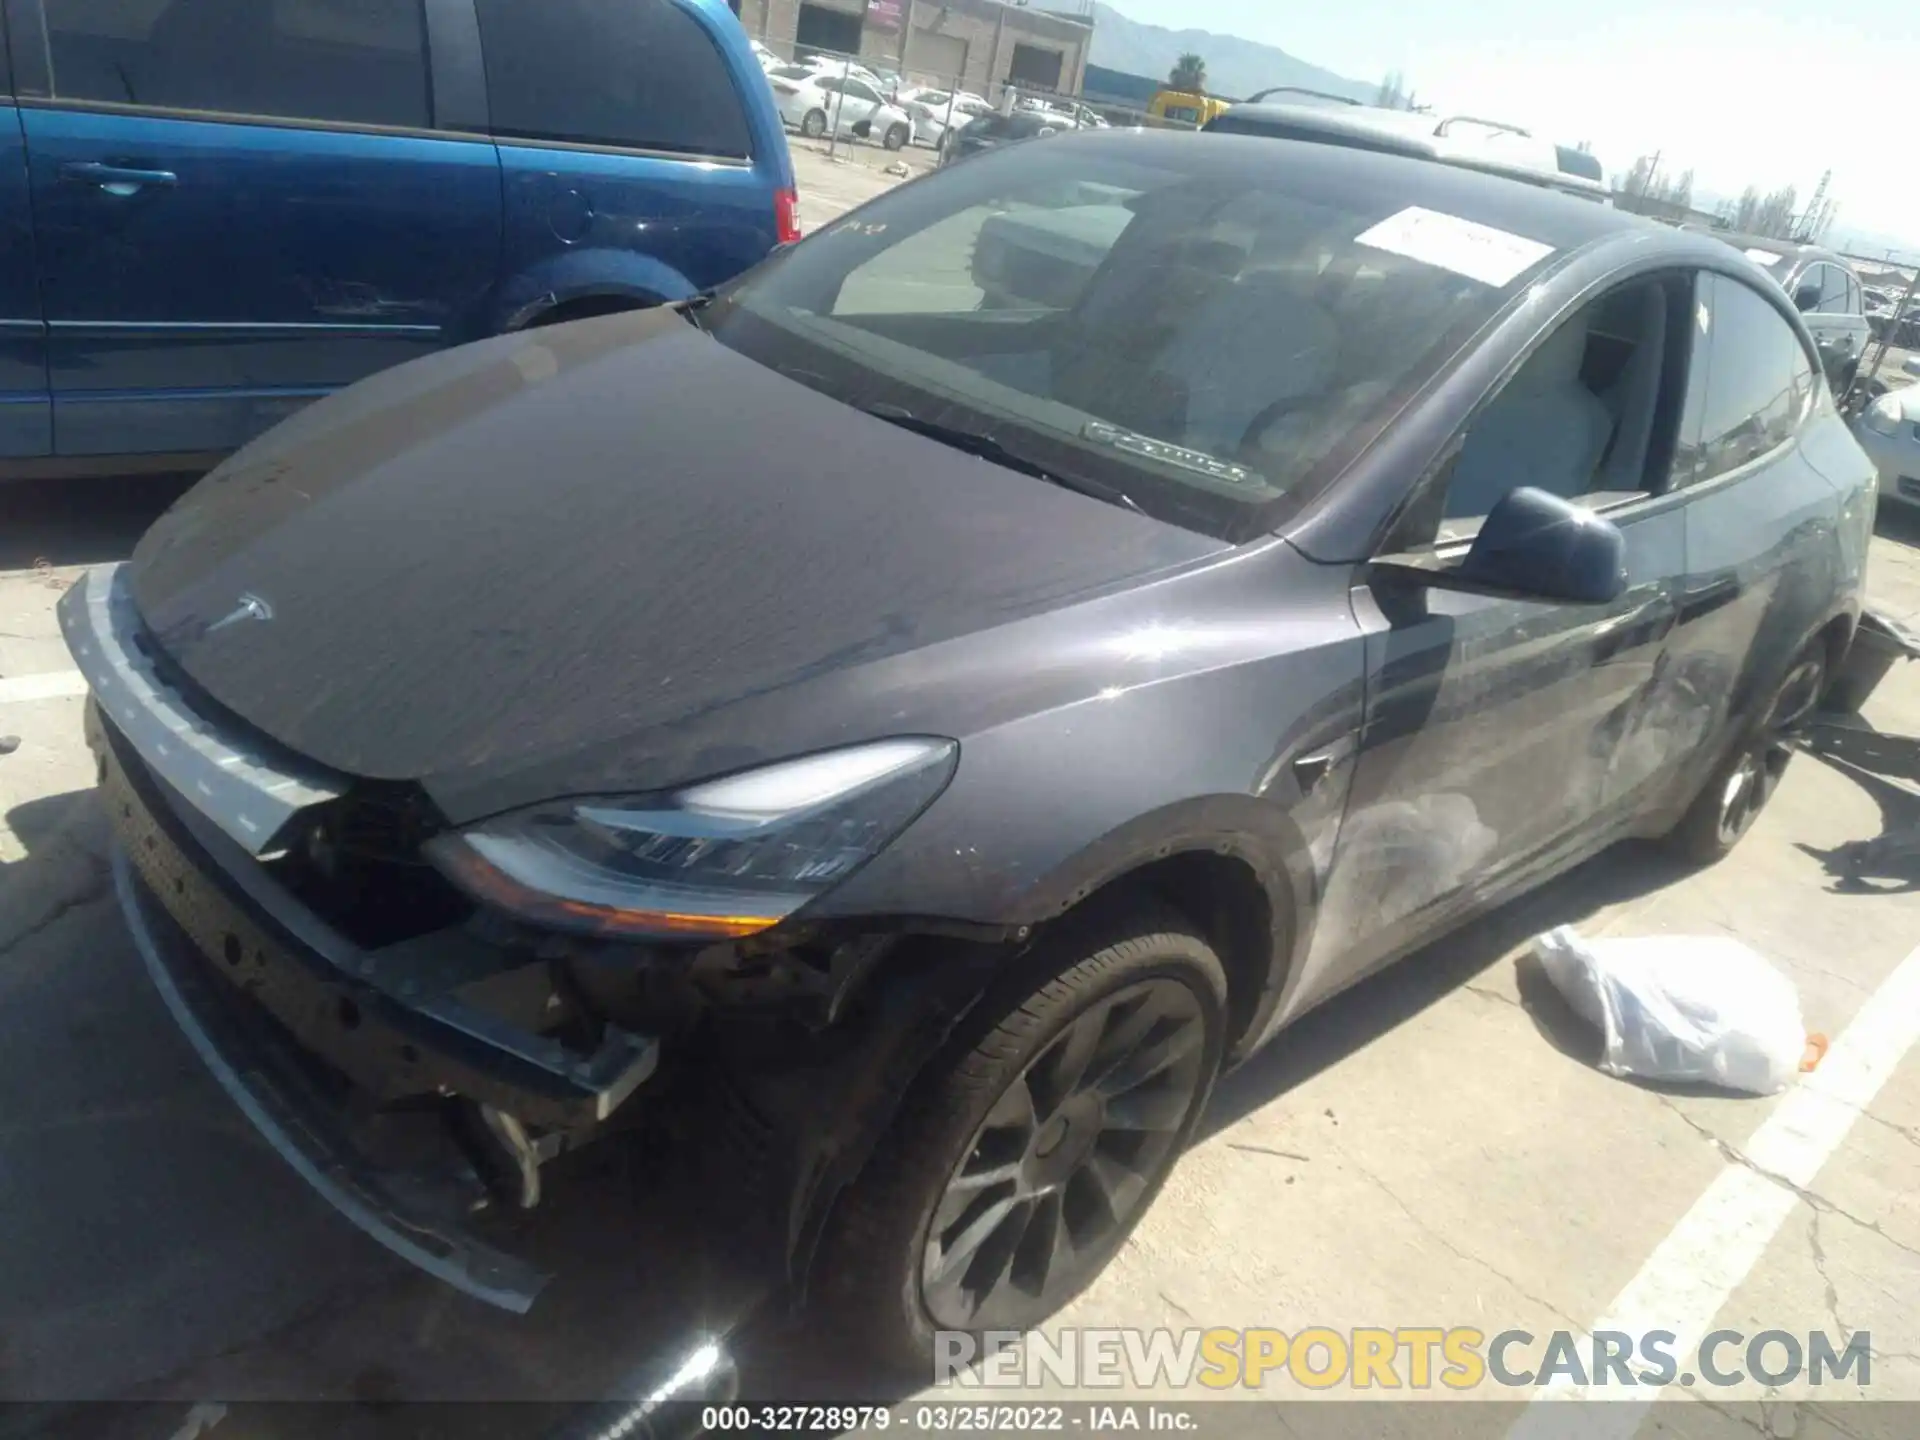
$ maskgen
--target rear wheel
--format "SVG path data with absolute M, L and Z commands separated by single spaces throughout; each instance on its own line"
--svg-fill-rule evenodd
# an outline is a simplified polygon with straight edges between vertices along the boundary
M 1799 728 L 1816 706 L 1826 688 L 1827 670 L 1824 649 L 1817 645 L 1801 655 L 1780 684 L 1760 721 L 1721 763 L 1667 841 L 1686 857 L 1701 863 L 1714 863 L 1730 852 L 1747 833 L 1775 791 L 1793 755 Z
M 1226 979 L 1219 957 L 1183 920 L 1158 909 L 1141 909 L 1053 944 L 1022 984 L 992 1000 L 950 1053 L 935 1060 L 834 1217 L 818 1269 L 821 1300 L 875 1360 L 926 1377 L 937 1331 L 1025 1330 L 1041 1322 L 1091 1283 L 1125 1241 L 1169 1174 L 1204 1108 L 1224 1047 Z
M 822 137 L 827 131 L 827 117 L 823 110 L 815 109 L 807 112 L 802 120 L 800 129 L 803 136 L 815 139 Z
M 884 148 L 890 151 L 898 151 L 906 146 L 910 138 L 910 131 L 906 125 L 895 123 L 885 133 L 883 141 Z

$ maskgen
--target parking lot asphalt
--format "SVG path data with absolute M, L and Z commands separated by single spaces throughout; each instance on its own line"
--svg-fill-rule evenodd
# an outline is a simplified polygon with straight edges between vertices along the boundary
M 1920 1059 L 1909 1050 L 1920 1007 L 1920 865 L 1858 890 L 1837 881 L 1822 853 L 1920 820 L 1920 798 L 1870 776 L 1802 756 L 1752 835 L 1717 869 L 1689 874 L 1644 849 L 1620 848 L 1335 1000 L 1222 1085 L 1201 1139 L 1115 1265 L 1054 1327 L 1470 1326 L 1547 1333 L 1596 1327 L 1871 1332 L 1871 1383 L 1694 1388 L 1650 1416 L 1615 1406 L 1603 1434 L 1673 1433 L 1675 1416 L 1765 1397 L 1805 1435 L 1912 1435 L 1911 1410 L 1833 1405 L 1849 1399 L 1920 1401 Z M 702 1219 L 660 1192 L 644 1152 L 594 1156 L 528 1238 L 561 1276 L 529 1317 L 499 1314 L 412 1273 L 331 1213 L 256 1138 L 204 1074 L 153 995 L 108 894 L 105 835 L 80 734 L 81 693 L 57 635 L 52 606 L 84 565 L 122 556 L 178 484 L 142 480 L 12 488 L 0 544 L 0 732 L 21 742 L 0 764 L 0 1398 L 58 1401 L 123 1396 L 242 1399 L 601 1399 L 645 1356 L 748 1312 L 759 1287 Z M 1525 959 L 1528 936 L 1566 922 L 1594 935 L 1735 935 L 1778 963 L 1797 985 L 1809 1028 L 1833 1038 L 1829 1098 L 1743 1099 L 1641 1087 L 1597 1072 L 1594 1042 Z M 784 1398 L 893 1398 L 818 1337 L 761 1318 L 742 1344 L 748 1394 Z M 1894 617 L 1920 621 L 1920 528 L 1889 516 L 1872 554 L 1872 601 Z M 1920 735 L 1920 668 L 1889 676 L 1867 714 L 1883 730 Z M 1261 1394 L 1304 1395 L 1281 1371 Z
M 803 229 L 809 233 L 907 180 L 928 172 L 934 164 L 933 152 L 918 149 L 894 153 L 862 142 L 842 142 L 830 152 L 826 141 L 792 140 L 791 151 L 795 167 Z

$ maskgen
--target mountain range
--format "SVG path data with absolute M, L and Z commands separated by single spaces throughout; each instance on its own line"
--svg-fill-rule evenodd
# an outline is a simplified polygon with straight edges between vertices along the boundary
M 1373 100 L 1379 89 L 1378 81 L 1358 81 L 1309 63 L 1278 48 L 1238 37 L 1194 29 L 1175 30 L 1133 21 L 1105 3 L 1096 3 L 1090 60 L 1094 65 L 1163 80 L 1183 53 L 1197 53 L 1206 60 L 1209 92 L 1237 99 L 1277 86 L 1298 86 L 1365 100 Z
M 1307 62 L 1277 47 L 1237 37 L 1196 29 L 1175 30 L 1132 20 L 1101 0 L 1093 5 L 1093 39 L 1089 58 L 1092 64 L 1163 81 L 1183 54 L 1198 53 L 1206 62 L 1208 91 L 1224 97 L 1240 98 L 1277 86 L 1298 86 L 1367 101 L 1376 99 L 1381 80 L 1358 80 Z M 1899 237 L 1848 225 L 1844 209 L 1827 242 L 1855 253 L 1877 254 L 1891 248 L 1912 253 L 1914 244 Z M 1709 212 L 1731 198 L 1695 186 L 1694 205 Z M 1610 177 L 1628 168 L 1632 155 L 1602 155 Z M 1048 0 L 1033 0 L 1044 9 Z

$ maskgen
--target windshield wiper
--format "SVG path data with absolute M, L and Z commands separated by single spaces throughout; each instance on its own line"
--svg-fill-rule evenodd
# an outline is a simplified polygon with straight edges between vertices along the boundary
M 857 406 L 868 415 L 1003 467 L 1067 490 L 1109 502 L 1138 513 L 1146 512 L 1125 492 L 1082 476 L 1056 470 L 1010 449 L 992 435 L 923 418 L 902 408 L 889 405 Z

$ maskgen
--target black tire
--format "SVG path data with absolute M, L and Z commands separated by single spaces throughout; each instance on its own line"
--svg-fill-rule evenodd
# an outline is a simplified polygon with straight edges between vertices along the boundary
M 1825 646 L 1817 642 L 1798 657 L 1750 727 L 1719 764 L 1678 824 L 1665 837 L 1666 845 L 1701 866 L 1718 862 L 1740 842 L 1773 794 L 1793 755 L 1795 731 L 1821 698 L 1828 682 Z
M 886 130 L 883 140 L 884 148 L 889 151 L 899 151 L 909 143 L 910 132 L 907 126 L 896 123 Z
M 815 1271 L 815 1303 L 869 1360 L 930 1382 L 937 1332 L 1029 1329 L 1082 1291 L 1117 1253 L 1173 1168 L 1206 1105 L 1224 1048 L 1227 983 L 1221 960 L 1188 922 L 1159 906 L 1142 906 L 1087 925 L 1067 921 L 1003 990 L 988 997 L 945 1053 L 931 1061 L 886 1136 L 831 1218 Z M 978 1275 L 990 1293 L 970 1302 L 969 1281 Z M 1075 1057 L 1080 1061 L 1085 1090 L 1069 1083 Z M 943 1207 L 948 1219 L 940 1237 L 933 1228 Z M 1037 1270 L 1037 1292 L 1019 1289 Z
M 801 134 L 806 138 L 817 139 L 825 135 L 827 128 L 827 116 L 823 110 L 815 109 L 807 112 L 803 117 L 800 127 Z

